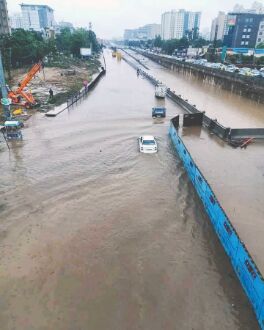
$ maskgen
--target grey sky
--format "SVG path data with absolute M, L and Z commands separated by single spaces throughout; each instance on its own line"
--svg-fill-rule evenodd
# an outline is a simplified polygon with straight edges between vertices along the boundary
M 76 26 L 88 27 L 90 21 L 92 22 L 94 31 L 97 33 L 98 37 L 107 38 L 122 36 L 124 28 L 135 28 L 150 23 L 160 23 L 161 17 L 161 13 L 173 9 L 183 9 L 202 12 L 201 25 L 201 29 L 208 27 L 209 28 L 211 24 L 211 20 L 217 15 L 218 11 L 231 11 L 236 3 L 241 3 L 244 7 L 249 8 L 254 0 L 177 0 L 179 1 L 171 0 L 31 0 L 27 1 L 15 0 L 7 0 L 10 15 L 15 12 L 20 12 L 20 8 L 19 3 L 45 4 L 51 6 L 55 11 L 55 18 L 57 22 L 62 20 L 71 22 Z

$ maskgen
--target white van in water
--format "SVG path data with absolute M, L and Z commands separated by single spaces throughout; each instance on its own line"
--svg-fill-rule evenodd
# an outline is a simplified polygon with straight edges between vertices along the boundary
M 166 94 L 167 88 L 164 84 L 160 83 L 156 85 L 155 90 L 155 96 L 158 98 L 165 98 Z

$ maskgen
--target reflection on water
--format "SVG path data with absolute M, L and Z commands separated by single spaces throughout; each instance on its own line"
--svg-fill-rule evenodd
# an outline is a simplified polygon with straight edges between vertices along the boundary
M 247 329 L 257 329 L 255 318 L 223 251 L 219 244 L 168 138 L 168 119 L 181 111 L 166 99 L 167 118 L 154 125 L 151 116 L 151 108 L 159 103 L 154 96 L 154 89 L 148 82 L 136 76 L 136 72 L 123 62 L 119 63 L 108 54 L 107 59 L 108 72 L 88 98 L 77 106 L 55 118 L 45 118 L 41 113 L 33 116 L 24 132 L 24 144 L 0 154 L 1 175 L 0 230 L 0 284 L 1 300 L 0 319 L 1 329 L 114 329 Z M 138 152 L 137 137 L 143 134 L 150 134 L 157 137 L 160 151 L 154 155 L 143 155 Z

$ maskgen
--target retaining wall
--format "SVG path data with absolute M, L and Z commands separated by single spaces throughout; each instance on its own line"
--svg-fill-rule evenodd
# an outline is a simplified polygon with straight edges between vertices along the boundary
M 146 52 L 136 50 L 137 52 L 170 69 L 187 74 L 193 75 L 212 84 L 219 86 L 224 89 L 251 99 L 260 103 L 264 103 L 264 79 L 261 77 L 250 77 L 239 75 L 235 73 L 232 73 L 199 65 L 178 61 L 175 59 L 167 58 L 161 55 L 154 54 L 150 54 Z
M 264 329 L 264 280 L 243 242 L 239 237 L 231 222 L 223 209 L 209 184 L 190 154 L 179 135 L 172 121 L 170 126 L 169 133 L 178 154 L 181 159 L 191 181 L 197 193 L 200 198 L 218 237 L 222 245 L 230 260 L 234 270 L 243 288 L 247 295 L 249 300 L 252 305 L 261 328 Z

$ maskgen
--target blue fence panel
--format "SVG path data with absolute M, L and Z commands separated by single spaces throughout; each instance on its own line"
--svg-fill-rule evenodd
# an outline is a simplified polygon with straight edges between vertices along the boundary
M 217 233 L 226 252 L 231 259 L 232 263 L 234 263 L 236 258 L 239 241 L 239 239 L 231 224 L 226 216 L 219 206 L 218 221 Z
M 195 174 L 195 180 L 194 184 L 197 191 L 199 195 L 203 202 L 205 202 L 205 197 L 207 186 L 207 184 L 201 173 L 197 167 Z
M 257 316 L 258 321 L 262 329 L 264 330 L 264 281 L 262 277 L 244 245 L 241 241 L 227 216 L 217 200 L 211 188 L 192 159 L 184 144 L 178 135 L 176 129 L 171 124 L 169 132 L 173 142 L 180 157 L 183 161 L 185 167 L 194 185 L 198 194 L 202 201 L 211 221 L 222 244 L 231 261 L 235 271 L 252 305 Z
M 263 302 L 261 307 L 260 308 L 260 312 L 258 318 L 259 324 L 260 324 L 262 329 L 264 329 L 264 302 Z
M 246 292 L 255 310 L 258 317 L 260 316 L 261 310 L 263 305 L 264 289 L 264 283 L 262 278 L 255 266 L 245 247 L 243 243 L 239 242 L 238 246 L 237 255 L 235 262 L 235 270 L 242 284 L 242 285 Z
M 207 184 L 204 197 L 204 202 L 205 208 L 208 214 L 210 219 L 216 230 L 218 230 L 219 220 L 219 219 L 222 215 L 222 210 L 220 206 L 216 201 L 216 199 L 209 185 Z

